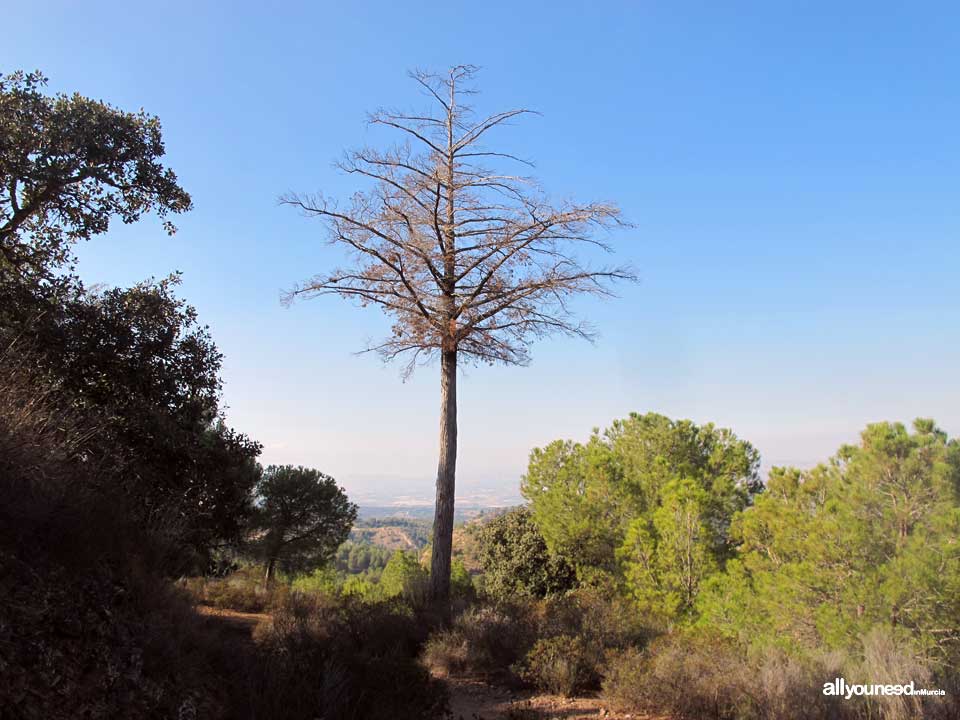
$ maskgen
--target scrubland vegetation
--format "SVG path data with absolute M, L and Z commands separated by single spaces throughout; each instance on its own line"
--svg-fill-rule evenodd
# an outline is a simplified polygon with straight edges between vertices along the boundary
M 275 558 L 287 574 L 301 563 L 329 562 L 352 519 L 344 498 L 324 508 L 319 540 L 278 556 L 269 541 L 276 524 L 265 525 L 265 476 L 254 462 L 257 446 L 227 429 L 215 414 L 180 417 L 178 401 L 193 397 L 177 349 L 191 337 L 172 315 L 163 315 L 161 327 L 147 326 L 136 302 L 127 302 L 110 338 L 109 357 L 100 355 L 101 343 L 73 354 L 41 354 L 45 347 L 21 330 L 4 335 L 8 348 L 0 357 L 0 584 L 0 667 L 5 681 L 0 692 L 4 718 L 131 717 L 290 718 L 415 718 L 440 716 L 445 705 L 444 690 L 416 660 L 419 649 L 436 620 L 420 605 L 417 610 L 400 601 L 364 602 L 316 593 L 303 594 L 266 580 L 263 566 Z M 254 638 L 194 609 L 197 602 L 271 615 L 271 622 Z M 226 578 L 200 579 L 235 562 L 241 549 L 249 564 Z M 171 299 L 165 288 L 141 288 L 135 293 L 159 305 Z M 71 302 L 95 304 L 88 313 L 97 318 L 99 298 L 77 294 Z M 170 392 L 164 404 L 153 399 L 153 379 Z M 80 330 L 64 324 L 56 334 L 72 343 Z M 163 486 L 156 481 L 158 462 L 171 462 Z M 167 429 L 166 436 L 148 437 L 138 432 L 155 425 Z M 34 306 L 10 304 L 4 310 L 28 315 Z M 110 362 L 112 374 L 99 373 L 99 362 Z M 199 579 L 174 582 L 185 573 Z M 114 384 L 101 394 L 100 383 Z M 157 336 L 169 342 L 152 345 Z
M 436 622 L 419 651 L 422 663 L 439 677 L 480 677 L 508 687 L 532 687 L 558 695 L 600 693 L 613 708 L 691 718 L 950 718 L 957 712 L 958 623 L 960 447 L 928 420 L 917 420 L 912 430 L 892 422 L 869 426 L 857 446 L 842 447 L 831 460 L 808 471 L 776 467 L 765 483 L 758 482 L 756 451 L 729 431 L 653 415 L 633 415 L 583 443 L 562 442 L 533 451 L 523 487 L 530 504 L 461 528 L 461 548 L 475 570 L 461 574 L 449 622 Z M 376 604 L 389 597 L 411 609 L 428 609 L 425 568 L 412 555 L 396 551 L 378 582 L 362 586 L 327 569 L 291 582 L 292 597 L 315 596 L 338 602 Z M 823 685 L 841 676 L 851 683 L 905 684 L 946 690 L 943 697 L 895 696 L 841 699 L 823 694 Z
M 960 715 L 960 445 L 929 420 L 869 425 L 854 444 L 812 469 L 775 468 L 762 479 L 758 451 L 729 429 L 636 413 L 579 442 L 560 440 L 533 450 L 521 486 L 527 505 L 446 532 L 453 547 L 438 553 L 427 528 L 407 527 L 408 550 L 372 546 L 370 532 L 353 532 L 358 510 L 332 478 L 312 468 L 258 465 L 259 444 L 229 426 L 220 405 L 220 352 L 190 306 L 176 295 L 177 276 L 124 288 L 86 289 L 69 268 L 71 243 L 105 231 L 115 216 L 132 223 L 144 212 L 177 213 L 190 208 L 190 198 L 160 161 L 163 151 L 158 120 L 77 97 L 46 97 L 39 75 L 0 76 L 3 145 L 0 256 L 0 718 L 443 718 L 448 701 L 443 678 L 466 676 L 563 695 L 598 693 L 623 711 L 726 720 L 849 718 L 952 718 Z M 946 690 L 945 696 L 830 697 L 822 687 L 839 676 L 851 683 L 909 684 Z M 197 606 L 255 614 L 252 633 L 221 615 L 197 612 Z M 438 595 L 430 574 L 437 557 L 451 568 Z M 485 337 L 479 330 L 470 339 L 479 354 Z

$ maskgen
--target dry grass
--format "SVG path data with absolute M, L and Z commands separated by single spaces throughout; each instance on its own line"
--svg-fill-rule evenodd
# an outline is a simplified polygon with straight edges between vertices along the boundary
M 627 650 L 612 661 L 603 684 L 604 694 L 614 707 L 624 710 L 663 712 L 677 718 L 728 720 L 912 720 L 960 718 L 956 698 L 884 697 L 841 699 L 823 695 L 823 684 L 840 676 L 852 683 L 898 684 L 914 680 L 917 687 L 942 685 L 950 680 L 936 677 L 902 638 L 898 640 L 888 631 L 878 627 L 864 639 L 864 657 L 828 652 L 801 659 L 772 648 L 749 655 L 734 642 L 704 633 L 678 633 L 660 638 L 644 651 Z

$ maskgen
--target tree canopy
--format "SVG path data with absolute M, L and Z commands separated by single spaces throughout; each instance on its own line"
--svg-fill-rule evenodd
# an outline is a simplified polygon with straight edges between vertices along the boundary
M 418 584 L 423 583 L 427 577 L 427 572 L 420 564 L 415 553 L 396 550 L 391 556 L 379 580 L 379 588 L 383 597 L 395 597 L 403 595 L 408 595 L 417 590 Z
M 112 219 L 119 216 L 126 224 L 137 221 L 145 212 L 156 211 L 161 217 L 190 210 L 191 198 L 180 186 L 174 173 L 159 162 L 165 153 L 159 119 L 144 112 L 130 113 L 77 94 L 48 96 L 41 91 L 48 81 L 41 73 L 18 71 L 0 78 L 0 260 L 6 265 L 31 274 L 62 263 L 69 257 L 70 244 L 106 232 Z M 164 225 L 171 234 L 175 227 L 167 220 Z
M 880 626 L 904 633 L 924 652 L 944 662 L 960 661 L 960 491 L 960 445 L 926 419 L 915 420 L 912 433 L 901 423 L 877 423 L 864 429 L 859 446 L 844 446 L 829 462 L 806 471 L 778 467 L 771 472 L 766 492 L 735 518 L 733 537 L 739 543 L 737 560 L 728 564 L 728 573 L 712 579 L 700 600 L 701 622 L 752 642 L 776 644 L 807 651 L 819 647 L 856 649 L 872 627 Z
M 585 444 L 559 440 L 533 451 L 520 488 L 551 551 L 573 562 L 582 580 L 595 573 L 625 577 L 627 584 L 634 584 L 646 607 L 656 597 L 655 608 L 669 616 L 690 605 L 691 593 L 706 572 L 722 565 L 732 552 L 729 529 L 733 514 L 747 506 L 762 486 L 758 477 L 759 455 L 753 447 L 726 429 L 673 420 L 654 413 L 633 415 L 616 421 L 602 433 L 596 430 Z
M 267 579 L 272 579 L 278 567 L 287 571 L 307 571 L 327 565 L 333 558 L 337 549 L 347 538 L 357 515 L 357 506 L 349 502 L 346 495 L 333 478 L 314 469 L 285 465 L 267 467 L 256 487 L 257 504 L 252 527 L 256 535 L 254 542 L 265 563 Z
M 531 164 L 486 144 L 492 131 L 532 111 L 520 108 L 479 117 L 469 103 L 476 67 L 461 64 L 442 74 L 415 71 L 411 76 L 432 104 L 429 110 L 408 113 L 380 110 L 370 115 L 370 123 L 398 132 L 404 143 L 386 151 L 365 148 L 348 154 L 339 168 L 373 186 L 354 194 L 348 207 L 322 195 L 287 194 L 280 200 L 325 223 L 330 242 L 343 248 L 351 258 L 348 266 L 323 272 L 294 287 L 287 298 L 333 295 L 384 311 L 393 322 L 391 335 L 372 347 L 386 359 L 406 357 L 408 374 L 419 361 L 441 360 L 441 423 L 431 581 L 431 594 L 440 602 L 449 598 L 457 447 L 457 368 L 461 362 L 527 364 L 532 341 L 556 333 L 592 338 L 590 326 L 576 318 L 567 300 L 575 294 L 610 295 L 610 282 L 635 278 L 628 267 L 591 266 L 579 253 L 612 250 L 599 233 L 622 222 L 619 209 L 613 203 L 552 203 L 531 179 L 499 165 Z
M 477 68 L 459 65 L 443 75 L 417 71 L 410 75 L 434 106 L 429 111 L 405 114 L 381 109 L 371 114 L 369 123 L 398 131 L 405 143 L 386 151 L 365 148 L 348 153 L 339 166 L 343 172 L 372 182 L 371 190 L 356 193 L 347 208 L 321 195 L 287 194 L 282 201 L 326 222 L 329 240 L 349 251 L 354 264 L 317 275 L 291 289 L 290 297 L 334 294 L 362 305 L 378 306 L 394 320 L 392 335 L 374 348 L 388 358 L 407 356 L 410 363 L 439 356 L 442 349 L 456 349 L 463 360 L 525 364 L 531 340 L 556 332 L 591 337 L 589 326 L 575 319 L 564 299 L 575 293 L 609 294 L 608 281 L 634 278 L 629 267 L 593 267 L 571 253 L 589 248 L 609 252 L 610 248 L 597 232 L 622 223 L 619 209 L 610 202 L 552 204 L 531 178 L 494 166 L 495 162 L 531 166 L 511 153 L 494 150 L 486 144 L 490 133 L 512 120 L 535 113 L 521 107 L 478 117 L 469 101 Z
M 259 444 L 227 427 L 219 409 L 221 355 L 207 329 L 199 324 L 195 310 L 174 294 L 180 276 L 140 283 L 132 287 L 88 290 L 70 276 L 36 285 L 23 284 L 15 274 L 0 269 L 0 341 L 34 369 L 47 377 L 60 403 L 83 415 L 95 430 L 86 436 L 81 451 L 87 467 L 97 467 L 103 489 L 123 498 L 133 516 L 149 524 L 175 527 L 178 538 L 200 550 L 223 540 L 237 540 L 250 510 L 250 492 L 258 476 Z

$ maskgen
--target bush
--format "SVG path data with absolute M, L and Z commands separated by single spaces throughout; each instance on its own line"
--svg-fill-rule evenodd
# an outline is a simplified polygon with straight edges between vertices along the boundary
M 540 598 L 564 592 L 576 585 L 576 577 L 573 569 L 565 560 L 550 552 L 528 508 L 520 507 L 485 522 L 476 533 L 479 560 L 483 569 L 484 581 L 484 591 L 493 599 L 502 601 L 520 597 L 531 598 Z
M 462 633 L 455 630 L 445 630 L 434 634 L 428 640 L 424 648 L 423 659 L 426 666 L 433 670 L 435 674 L 443 677 L 456 676 L 462 674 L 471 668 L 470 645 Z
M 190 306 L 176 296 L 177 275 L 123 289 L 87 290 L 69 274 L 35 283 L 6 265 L 0 265 L 0 347 L 34 375 L 28 383 L 37 394 L 80 417 L 90 432 L 73 434 L 71 452 L 74 475 L 86 475 L 83 482 L 124 507 L 124 515 L 151 532 L 164 529 L 167 541 L 179 546 L 166 559 L 177 563 L 176 573 L 204 566 L 211 548 L 240 538 L 250 507 L 249 493 L 257 479 L 259 444 L 225 426 L 219 404 L 222 355 Z M 6 369 L 13 362 L 0 358 Z
M 516 679 L 510 674 L 510 668 L 523 658 L 536 641 L 537 607 L 532 604 L 516 603 L 511 605 L 489 606 L 476 606 L 469 608 L 455 618 L 450 628 L 439 632 L 428 641 L 424 654 L 424 663 L 441 675 L 456 675 L 466 673 L 485 676 L 495 676 L 508 680 Z
M 551 653 L 563 645 L 576 644 L 576 661 L 573 667 L 576 690 L 597 689 L 606 670 L 608 655 L 613 652 L 646 643 L 652 633 L 643 624 L 629 601 L 608 594 L 609 589 L 581 588 L 563 596 L 542 600 L 525 600 L 469 607 L 455 618 L 451 626 L 429 638 L 424 653 L 424 662 L 437 673 L 443 675 L 477 675 L 512 683 L 519 681 L 550 689 L 558 685 L 551 679 L 555 671 L 545 669 Z
M 773 647 L 749 653 L 734 642 L 701 632 L 679 633 L 658 639 L 645 652 L 630 648 L 612 657 L 603 685 L 603 693 L 613 707 L 626 711 L 663 713 L 678 718 L 729 720 L 908 720 L 957 717 L 954 698 L 884 696 L 843 699 L 823 695 L 823 684 L 839 676 L 851 682 L 894 684 L 915 680 L 917 687 L 944 687 L 902 642 L 884 630 L 876 629 L 864 639 L 865 653 L 862 659 L 831 653 L 799 658 Z
M 230 643 L 192 609 L 189 602 L 158 576 L 173 554 L 182 553 L 182 544 L 170 538 L 176 524 L 154 524 L 149 533 L 127 514 L 121 498 L 97 491 L 102 479 L 95 458 L 79 461 L 86 437 L 98 429 L 61 400 L 43 377 L 23 369 L 29 363 L 13 364 L 8 353 L 0 351 L 0 598 L 0 716 L 14 718 L 57 720 L 79 717 L 175 717 L 182 707 L 191 707 L 210 718 L 225 717 L 228 683 L 212 681 L 214 667 L 224 662 Z
M 750 700 L 738 675 L 745 661 L 736 646 L 722 639 L 704 636 L 694 639 L 676 635 L 670 635 L 654 641 L 642 657 L 631 651 L 621 654 L 607 675 L 603 690 L 609 698 L 626 709 L 649 710 L 668 713 L 680 718 L 713 718 L 717 720 L 732 720 L 746 716 Z
M 260 652 L 245 685 L 249 688 L 249 717 L 342 720 L 358 718 L 373 720 L 442 717 L 448 707 L 443 684 L 433 678 L 415 659 L 425 636 L 423 621 L 399 603 L 363 603 L 348 598 L 340 600 L 318 596 L 292 596 L 275 614 L 272 622 L 259 626 L 257 636 Z
M 643 623 L 634 606 L 627 600 L 615 594 L 612 588 L 589 588 L 583 587 L 559 597 L 549 599 L 543 603 L 538 633 L 539 638 L 577 638 L 579 642 L 577 658 L 578 689 L 585 690 L 599 689 L 602 677 L 606 674 L 609 655 L 628 648 L 643 646 L 653 634 Z
M 584 638 L 560 635 L 538 640 L 515 671 L 520 677 L 537 688 L 557 695 L 572 696 L 577 692 L 589 688 L 595 681 L 595 664 Z
M 428 605 L 429 591 L 429 578 L 428 573 L 420 564 L 415 553 L 409 553 L 398 550 L 394 552 L 383 571 L 378 585 L 384 597 L 401 597 L 414 607 L 424 608 Z
M 282 603 L 289 590 L 284 584 L 268 584 L 263 581 L 260 569 L 255 567 L 241 569 L 225 578 L 191 578 L 181 581 L 181 586 L 191 594 L 197 603 L 220 609 L 227 609 L 243 612 L 262 613 Z
M 649 694 L 646 659 L 644 652 L 637 648 L 627 648 L 627 649 L 611 655 L 602 684 L 603 695 L 612 707 L 625 711 L 636 711 L 646 709 L 652 705 Z
M 168 583 L 134 567 L 105 566 L 82 571 L 50 562 L 28 564 L 0 550 L 0 592 L 5 600 L 0 606 L 0 672 L 4 679 L 0 692 L 0 713 L 5 718 L 66 720 L 78 717 L 107 718 L 176 717 L 182 707 L 190 707 L 206 718 L 236 717 L 229 712 L 231 674 L 239 655 L 235 637 L 207 618 L 196 615 L 188 599 L 171 590 Z
M 927 696 L 878 696 L 865 699 L 871 710 L 884 720 L 912 720 L 916 718 L 954 718 L 960 716 L 960 702 L 955 693 L 957 678 L 955 668 L 948 678 L 944 672 L 938 678 L 931 663 L 923 659 L 909 636 L 899 635 L 890 628 L 876 625 L 862 638 L 863 658 L 857 671 L 857 677 L 868 678 L 873 682 L 884 684 L 895 684 L 913 680 L 917 687 L 943 687 L 949 694 L 943 698 Z

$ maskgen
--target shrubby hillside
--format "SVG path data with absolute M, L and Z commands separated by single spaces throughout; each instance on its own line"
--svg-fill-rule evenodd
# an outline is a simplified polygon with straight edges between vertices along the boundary
M 870 424 L 859 439 L 812 469 L 776 468 L 761 479 L 759 452 L 731 429 L 636 412 L 579 441 L 559 440 L 533 450 L 520 486 L 527 504 L 453 527 L 453 506 L 443 506 L 437 529 L 417 520 L 365 520 L 334 478 L 308 466 L 258 464 L 261 445 L 230 425 L 221 401 L 222 354 L 194 309 L 177 294 L 178 274 L 122 287 L 86 288 L 73 271 L 72 246 L 152 211 L 165 218 L 189 210 L 192 200 L 167 166 L 159 120 L 76 95 L 48 95 L 41 74 L 16 73 L 0 77 L 0 328 L 0 718 L 195 718 L 367 720 L 446 717 L 451 683 L 466 677 L 483 687 L 596 697 L 625 714 L 725 720 L 895 720 L 960 718 L 960 443 L 928 419 Z M 492 357 L 526 358 L 526 343 L 508 327 L 544 321 L 522 301 L 513 324 L 471 334 L 471 352 L 480 357 L 506 332 Z M 943 695 L 874 694 L 844 698 L 823 690 L 838 677 L 848 682 L 940 689 Z M 554 223 L 579 237 L 584 231 L 582 212 Z M 614 217 L 614 209 L 589 206 L 586 219 Z M 453 452 L 440 478 L 453 487 Z
M 552 691 L 581 692 L 599 688 L 612 704 L 626 710 L 660 712 L 691 718 L 948 718 L 956 714 L 960 658 L 960 444 L 923 418 L 910 428 L 895 422 L 867 426 L 858 445 L 842 447 L 833 458 L 811 470 L 773 468 L 766 483 L 759 482 L 757 452 L 729 430 L 636 413 L 581 443 L 559 441 L 533 451 L 522 488 L 530 503 L 478 529 L 483 603 L 427 644 L 427 659 L 447 672 L 481 671 L 508 675 Z M 907 684 L 945 691 L 943 696 L 899 695 L 841 698 L 824 695 L 823 686 L 841 676 L 850 684 Z

